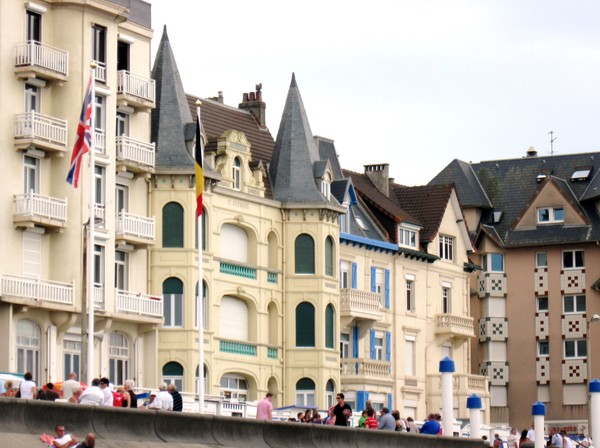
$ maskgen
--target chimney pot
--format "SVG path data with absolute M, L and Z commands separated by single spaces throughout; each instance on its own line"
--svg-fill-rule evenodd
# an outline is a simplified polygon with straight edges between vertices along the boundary
M 248 93 L 243 93 L 243 101 L 241 102 L 248 102 Z
M 537 155 L 537 150 L 534 148 L 536 147 L 530 146 L 526 153 L 527 158 L 528 157 L 536 157 Z
M 249 95 L 249 101 L 253 102 L 254 101 L 256 100 L 255 96 L 255 92 L 250 92 Z

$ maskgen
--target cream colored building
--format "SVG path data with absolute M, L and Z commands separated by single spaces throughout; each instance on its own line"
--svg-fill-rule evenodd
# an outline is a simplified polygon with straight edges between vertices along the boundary
M 95 258 L 94 289 L 95 327 L 93 376 L 109 376 L 117 384 L 130 377 L 140 382 L 154 382 L 152 366 L 156 363 L 158 327 L 162 320 L 162 299 L 147 290 L 147 248 L 155 240 L 155 223 L 147 208 L 148 176 L 154 165 L 154 148 L 150 141 L 150 111 L 155 105 L 154 82 L 149 78 L 150 18 L 150 5 L 141 1 L 35 1 L 8 0 L 0 2 L 0 89 L 2 100 L 0 107 L 0 162 L 3 174 L 0 214 L 0 316 L 4 342 L 0 346 L 0 370 L 22 372 L 31 371 L 36 382 L 63 381 L 71 370 L 86 378 L 86 320 L 85 259 L 86 227 L 89 222 L 90 171 L 88 155 L 84 157 L 79 189 L 74 189 L 65 182 L 85 90 L 89 78 L 91 61 L 96 61 L 95 119 L 94 146 L 96 162 L 93 175 L 95 180 Z

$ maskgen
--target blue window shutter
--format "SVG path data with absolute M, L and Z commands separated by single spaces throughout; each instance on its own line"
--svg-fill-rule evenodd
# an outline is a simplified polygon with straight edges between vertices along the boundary
M 370 332 L 370 357 L 371 359 L 375 359 L 376 356 L 375 351 L 375 330 L 371 329 Z
M 367 391 L 365 391 L 365 398 L 368 402 L 369 398 L 369 392 Z M 366 403 L 365 404 L 366 406 Z
M 388 330 L 388 332 L 386 332 L 386 361 L 390 361 L 391 359 L 391 334 Z
M 363 391 L 357 391 L 356 394 L 356 408 L 358 411 L 362 411 L 366 406 L 366 401 L 365 392 Z
M 353 262 L 352 265 L 352 289 L 357 289 L 357 263 Z
M 358 358 L 358 327 L 356 326 L 354 327 L 353 328 L 353 356 L 354 358 Z
M 393 401 L 392 394 L 390 393 L 388 393 L 388 407 L 389 409 L 393 409 Z
M 376 268 L 372 266 L 371 269 L 371 292 L 376 292 Z
M 385 273 L 385 307 L 389 309 L 390 307 L 390 270 L 386 268 Z

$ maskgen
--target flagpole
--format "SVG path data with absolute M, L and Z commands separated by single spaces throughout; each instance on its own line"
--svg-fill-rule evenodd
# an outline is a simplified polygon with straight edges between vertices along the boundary
M 197 235 L 198 247 L 198 309 L 198 337 L 199 341 L 198 348 L 198 354 L 199 364 L 198 368 L 199 378 L 198 388 L 199 410 L 200 415 L 204 413 L 205 390 L 204 377 L 204 309 L 203 266 L 202 251 L 203 239 L 202 210 L 198 210 L 196 214 Z M 198 99 L 196 102 L 197 109 L 198 131 L 196 137 L 197 141 L 196 144 L 200 149 L 200 157 L 203 158 L 200 121 L 200 107 L 201 103 Z M 202 165 L 203 161 L 201 158 L 200 162 Z M 200 180 L 196 178 L 196 183 Z M 202 184 L 202 191 L 204 187 Z M 203 181 L 203 175 L 201 180 Z
M 94 253 L 95 231 L 95 212 L 94 208 L 95 200 L 95 124 L 94 120 L 95 114 L 95 73 L 96 63 L 92 61 L 90 74 L 91 94 L 90 135 L 90 168 L 89 179 L 90 185 L 89 208 L 88 234 L 87 255 L 87 289 L 88 323 L 87 360 L 87 384 L 91 386 L 94 376 L 94 334 L 95 330 L 94 301 Z

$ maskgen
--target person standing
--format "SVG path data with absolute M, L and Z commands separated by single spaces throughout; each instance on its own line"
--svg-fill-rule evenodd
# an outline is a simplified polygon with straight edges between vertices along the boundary
M 412 417 L 407 417 L 407 431 L 411 433 L 412 434 L 419 434 L 419 429 L 414 420 Z
M 33 399 L 37 397 L 37 388 L 35 382 L 31 379 L 33 378 L 31 372 L 27 372 L 24 376 L 24 381 L 21 382 L 19 386 L 20 397 L 26 399 Z
M 103 400 L 101 404 L 103 406 L 107 406 L 112 407 L 113 405 L 114 400 L 112 392 L 109 386 L 110 386 L 110 382 L 108 378 L 104 377 L 103 376 L 100 380 L 100 388 L 103 394 Z
M 69 375 L 69 379 L 64 382 L 62 386 L 62 390 L 63 398 L 68 400 L 72 397 L 75 390 L 81 387 L 80 383 L 77 380 L 77 373 L 71 372 Z
M 79 401 L 80 404 L 101 405 L 104 400 L 104 394 L 100 387 L 100 380 L 97 378 L 93 378 L 91 386 L 86 388 L 81 394 Z
M 367 408 L 365 411 L 367 415 L 367 417 L 364 423 L 364 427 L 368 428 L 369 429 L 377 429 L 378 427 L 378 423 L 376 418 L 375 417 L 375 412 L 373 408 Z
M 381 415 L 379 420 L 378 429 L 383 430 L 396 431 L 396 421 L 389 411 L 388 407 L 384 407 L 380 410 Z
M 562 448 L 563 446 L 563 438 L 558 432 L 555 428 L 551 428 L 550 433 L 551 440 L 551 444 L 550 446 L 554 448 Z
M 492 447 L 497 448 L 502 448 L 503 446 L 503 442 L 498 433 L 496 433 L 494 437 L 494 441 L 493 442 Z
M 167 390 L 171 395 L 173 400 L 173 406 L 172 410 L 178 412 L 182 412 L 183 410 L 183 400 L 181 395 L 178 391 L 176 385 L 172 383 L 168 385 Z
M 510 448 L 517 448 L 518 435 L 517 430 L 513 428 L 511 431 L 509 436 L 507 440 L 507 447 Z
M 352 414 L 352 409 L 348 404 L 343 401 L 345 397 L 343 393 L 339 393 L 336 397 L 337 403 L 333 409 L 333 413 L 335 417 L 335 426 L 348 426 L 348 422 L 349 418 Z
M 268 392 L 265 396 L 257 405 L 257 410 L 256 419 L 261 420 L 272 420 L 272 412 L 273 408 L 272 401 L 273 393 Z
M 125 393 L 129 395 L 129 398 L 126 403 L 124 400 L 123 407 L 136 408 L 138 407 L 137 398 L 137 396 L 133 390 L 135 384 L 133 380 L 129 379 L 125 381 L 124 386 Z

